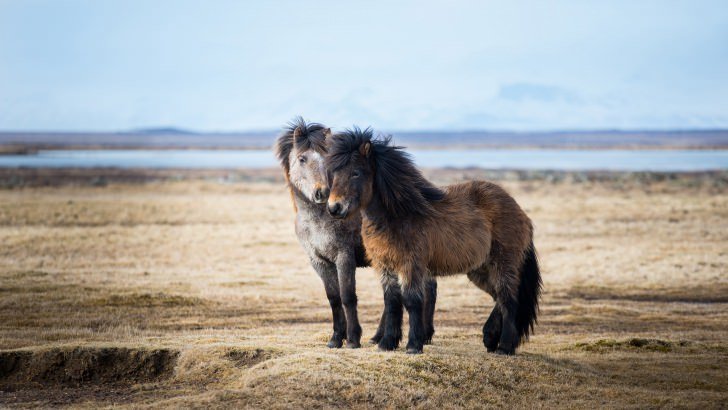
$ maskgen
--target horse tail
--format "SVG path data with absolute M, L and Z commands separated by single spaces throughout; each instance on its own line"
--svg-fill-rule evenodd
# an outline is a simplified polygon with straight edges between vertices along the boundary
M 542 281 L 535 248 L 532 241 L 531 242 L 526 253 L 521 269 L 521 276 L 518 291 L 518 307 L 515 322 L 519 336 L 519 340 L 528 340 L 529 334 L 533 332 L 539 310 L 539 299 L 542 288 Z

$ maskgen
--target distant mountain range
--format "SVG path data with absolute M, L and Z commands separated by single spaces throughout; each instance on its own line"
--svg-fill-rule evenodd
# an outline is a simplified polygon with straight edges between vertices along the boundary
M 392 132 L 395 142 L 399 145 L 417 148 L 460 147 L 487 148 L 523 147 L 542 148 L 678 148 L 701 149 L 711 148 L 728 149 L 728 130 L 627 131 L 611 130 L 589 131 L 511 132 L 499 131 L 459 131 L 455 132 L 433 131 Z M 136 129 L 131 131 L 106 133 L 86 132 L 0 132 L 0 146 L 29 147 L 37 149 L 102 148 L 165 149 L 169 148 L 226 149 L 269 149 L 273 144 L 279 131 L 223 132 L 198 132 L 172 127 Z

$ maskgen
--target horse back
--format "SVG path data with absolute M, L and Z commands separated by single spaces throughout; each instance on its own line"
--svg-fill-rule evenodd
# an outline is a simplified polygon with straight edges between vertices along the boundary
M 450 274 L 465 273 L 489 263 L 493 249 L 505 252 L 505 255 L 496 255 L 501 258 L 505 256 L 509 259 L 518 259 L 513 263 L 520 263 L 520 255 L 528 246 L 531 241 L 532 231 L 530 221 L 514 199 L 500 186 L 486 181 L 470 181 L 445 187 L 445 199 L 434 204 L 438 214 L 427 231 L 430 255 L 429 269 L 440 274 Z

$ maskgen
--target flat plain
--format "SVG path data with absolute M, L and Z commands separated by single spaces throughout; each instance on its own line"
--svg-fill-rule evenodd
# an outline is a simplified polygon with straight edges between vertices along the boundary
M 479 332 L 494 302 L 462 277 L 440 279 L 433 344 L 422 355 L 408 356 L 402 350 L 383 352 L 368 344 L 356 350 L 325 348 L 331 330 L 330 313 L 323 288 L 293 234 L 294 213 L 284 183 L 268 178 L 167 178 L 157 181 L 21 187 L 0 190 L 0 407 L 247 407 L 264 408 L 379 407 L 464 408 L 497 407 L 724 407 L 728 399 L 728 187 L 726 175 L 586 180 L 576 177 L 500 181 L 530 215 L 536 228 L 535 242 L 543 269 L 544 291 L 536 333 L 512 358 L 486 354 Z M 373 334 L 383 303 L 377 274 L 369 268 L 357 272 L 360 316 L 366 339 Z M 478 171 L 427 171 L 440 184 L 484 176 Z

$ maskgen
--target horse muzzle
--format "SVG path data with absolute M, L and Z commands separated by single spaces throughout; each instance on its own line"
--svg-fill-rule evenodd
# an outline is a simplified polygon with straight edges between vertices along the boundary
M 326 202 L 327 202 L 329 195 L 329 189 L 327 188 L 317 188 L 314 193 L 314 202 L 318 204 L 322 204 Z
M 333 203 L 329 203 L 328 202 L 327 209 L 329 213 L 332 217 L 342 219 L 346 217 L 348 212 L 342 205 L 341 203 L 337 202 Z

